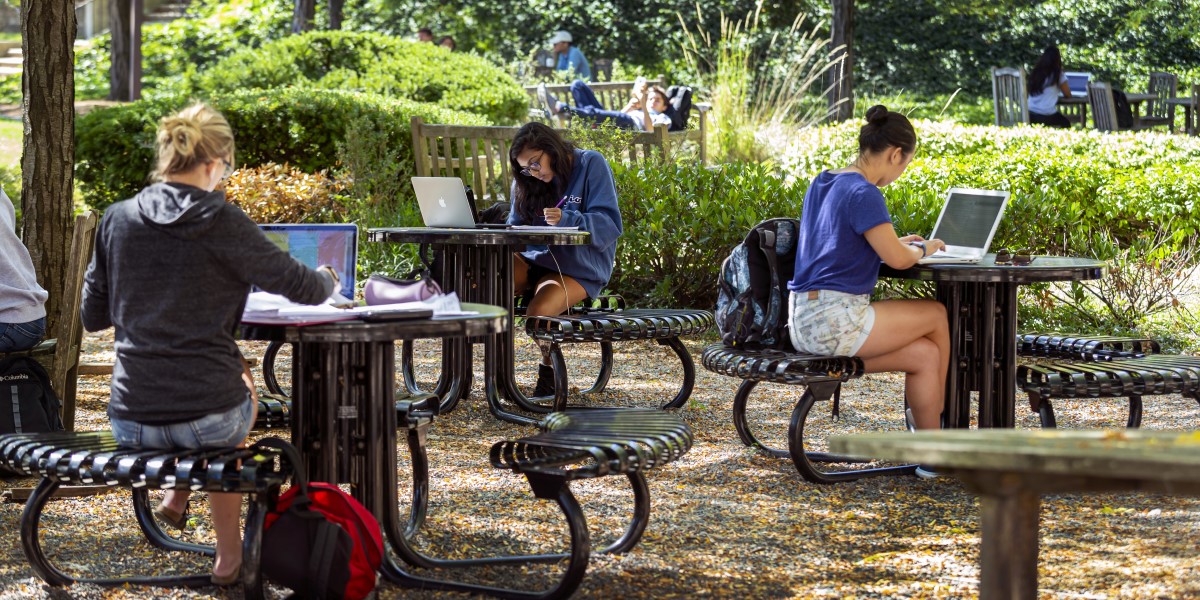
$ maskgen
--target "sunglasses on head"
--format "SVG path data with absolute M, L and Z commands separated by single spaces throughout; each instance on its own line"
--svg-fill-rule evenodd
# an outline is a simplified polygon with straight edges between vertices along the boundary
M 1000 265 L 1009 265 L 1020 266 L 1030 264 L 1035 258 L 1030 250 L 1026 249 L 1019 250 L 1015 252 L 1007 248 L 1002 248 L 996 252 L 995 264 Z

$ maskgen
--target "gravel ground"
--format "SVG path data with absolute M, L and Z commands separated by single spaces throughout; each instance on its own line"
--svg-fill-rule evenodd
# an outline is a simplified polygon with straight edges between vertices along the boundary
M 764 457 L 740 444 L 729 415 L 737 381 L 700 370 L 693 399 L 680 413 L 695 432 L 695 446 L 682 460 L 650 473 L 653 516 L 643 541 L 626 556 L 594 556 L 577 598 L 970 598 L 978 595 L 978 501 L 953 479 L 926 481 L 911 477 L 886 477 L 828 486 L 804 483 L 788 461 Z M 1200 531 L 1200 500 L 1135 494 L 1048 496 L 1041 514 L 1040 598 L 1200 598 L 1200 555 L 1195 542 Z M 565 528 L 554 504 L 534 500 L 523 478 L 489 467 L 486 450 L 497 440 L 526 434 L 528 429 L 497 421 L 488 414 L 478 378 L 470 399 L 437 421 L 429 439 L 433 499 L 421 545 L 431 553 L 451 557 L 563 549 Z M 154 552 L 140 537 L 125 494 L 121 492 L 53 502 L 44 519 L 49 529 L 43 539 L 61 565 L 81 574 L 207 570 L 205 559 Z M 0 503 L 0 598 L 238 598 L 240 590 L 71 587 L 51 592 L 33 574 L 21 553 L 17 530 L 21 505 Z M 677 369 L 662 347 L 625 343 L 617 347 L 617 365 L 608 391 L 586 402 L 649 405 L 673 395 Z M 887 374 L 869 376 L 844 386 L 841 422 L 830 423 L 826 408 L 809 422 L 836 433 L 901 429 L 901 377 Z M 572 484 L 587 513 L 595 548 L 622 532 L 630 503 L 623 479 L 616 477 Z M 751 419 L 761 436 L 781 446 L 797 390 L 775 385 L 762 390 L 751 400 Z M 1056 402 L 1061 427 L 1118 427 L 1125 421 L 1123 401 Z M 1198 403 L 1175 396 L 1147 398 L 1145 429 L 1194 429 L 1200 417 Z M 81 378 L 78 429 L 104 429 L 108 377 Z M 469 571 L 461 576 L 496 584 L 548 585 L 557 573 L 554 566 Z M 416 592 L 381 583 L 378 598 L 462 598 L 465 594 Z M 194 540 L 212 540 L 202 497 L 193 502 L 194 523 L 185 536 Z M 568 357 L 572 374 L 593 372 L 598 351 L 573 347 Z M 88 335 L 84 361 L 111 360 L 109 338 Z M 417 352 L 424 380 L 433 375 L 437 348 L 422 345 Z M 522 344 L 519 375 L 528 386 L 534 377 L 532 346 Z M 408 497 L 408 456 L 400 451 L 401 498 Z M 1036 416 L 1023 411 L 1017 416 L 1020 429 L 1037 428 Z M 688 345 L 697 358 L 705 341 L 692 340 Z M 261 345 L 246 344 L 248 356 L 261 356 Z M 2 485 L 29 485 L 32 481 L 8 479 Z M 270 588 L 272 598 L 283 597 L 285 590 Z

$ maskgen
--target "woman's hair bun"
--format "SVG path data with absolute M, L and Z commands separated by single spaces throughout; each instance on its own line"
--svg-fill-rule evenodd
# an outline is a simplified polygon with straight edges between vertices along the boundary
M 884 105 L 874 105 L 867 110 L 865 117 L 868 122 L 874 124 L 883 124 L 887 119 L 889 111 Z

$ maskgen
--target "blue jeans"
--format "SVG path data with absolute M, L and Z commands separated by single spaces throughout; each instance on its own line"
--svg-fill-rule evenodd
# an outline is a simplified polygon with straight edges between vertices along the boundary
M 35 346 L 44 338 L 46 319 L 43 317 L 30 322 L 15 324 L 0 323 L 0 352 L 12 352 L 30 349 Z
M 206 415 L 192 421 L 162 425 L 146 424 L 110 417 L 113 435 L 118 444 L 124 447 L 156 449 L 183 449 L 228 448 L 237 446 L 245 440 L 253 424 L 255 403 L 248 395 L 245 402 L 225 412 Z
M 591 107 L 597 109 L 604 110 L 603 106 L 598 100 L 588 84 L 579 79 L 575 79 L 571 84 L 570 89 L 576 108 L 586 108 Z
M 637 131 L 642 129 L 641 124 L 632 116 L 623 112 L 604 109 L 603 105 L 599 102 L 591 88 L 583 80 L 576 79 L 571 85 L 570 89 L 575 103 L 575 107 L 567 107 L 560 103 L 559 109 L 564 109 L 575 115 L 590 119 L 598 123 L 612 122 L 618 128 Z

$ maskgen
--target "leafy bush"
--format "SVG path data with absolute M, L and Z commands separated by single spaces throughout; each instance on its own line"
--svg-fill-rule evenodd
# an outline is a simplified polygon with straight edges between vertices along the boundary
M 336 31 L 322 31 L 293 36 L 265 44 L 260 48 L 240 51 L 222 60 L 200 77 L 200 88 L 211 93 L 254 88 L 263 89 L 290 86 L 326 89 L 350 89 L 438 104 L 444 107 L 483 114 L 493 123 L 514 123 L 526 116 L 528 105 L 527 93 L 501 69 L 476 56 L 450 52 L 436 45 L 407 41 L 378 34 Z
M 432 122 L 472 125 L 484 125 L 482 117 L 407 100 L 392 100 L 371 94 L 290 88 L 277 90 L 240 92 L 207 99 L 228 118 L 236 136 L 238 164 L 255 166 L 269 162 L 287 163 L 304 172 L 312 173 L 338 165 L 338 148 L 355 124 L 369 119 L 393 158 L 408 170 L 400 176 L 411 175 L 412 161 L 410 118 L 419 115 Z M 138 101 L 125 105 L 97 110 L 79 118 L 76 123 L 76 178 L 86 202 L 98 210 L 113 202 L 133 195 L 146 184 L 155 159 L 154 138 L 160 119 L 191 102 L 187 97 L 172 97 Z
M 324 171 L 313 174 L 309 174 L 290 166 L 268 162 L 259 166 L 237 169 L 224 184 L 227 200 L 241 208 L 256 223 L 342 222 L 346 217 L 348 211 L 339 195 L 345 188 L 347 184 L 329 177 Z

